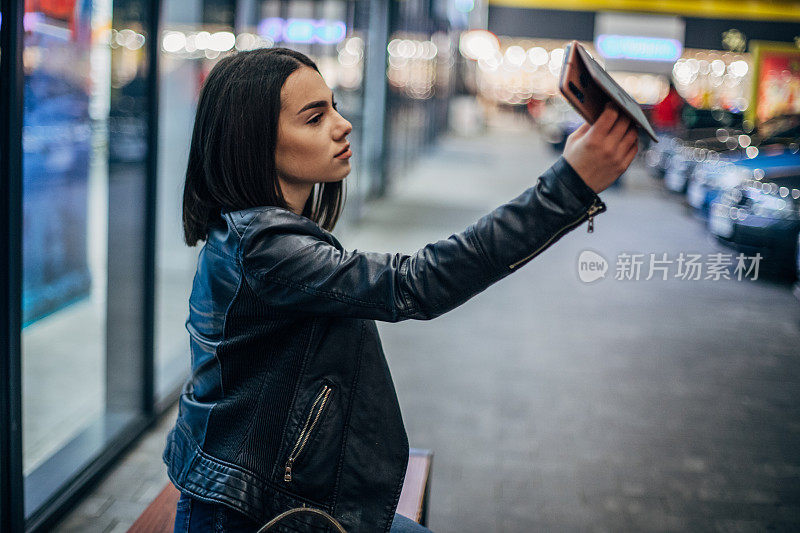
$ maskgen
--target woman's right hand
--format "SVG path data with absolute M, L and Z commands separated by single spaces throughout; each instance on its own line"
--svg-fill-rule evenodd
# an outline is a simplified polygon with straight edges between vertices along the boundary
M 592 126 L 586 123 L 568 136 L 563 154 L 565 159 L 591 189 L 596 193 L 606 189 L 626 170 L 633 160 L 638 150 L 638 137 L 637 128 L 627 116 L 619 114 L 613 105 L 607 104 L 604 110 Z

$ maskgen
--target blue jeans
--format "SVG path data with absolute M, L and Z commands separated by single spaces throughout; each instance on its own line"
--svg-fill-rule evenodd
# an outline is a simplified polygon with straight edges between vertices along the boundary
M 182 493 L 178 501 L 174 529 L 174 533 L 255 533 L 264 525 L 253 521 L 248 517 L 224 505 L 210 503 L 192 498 Z M 396 513 L 389 533 L 432 533 L 429 529 L 402 515 Z

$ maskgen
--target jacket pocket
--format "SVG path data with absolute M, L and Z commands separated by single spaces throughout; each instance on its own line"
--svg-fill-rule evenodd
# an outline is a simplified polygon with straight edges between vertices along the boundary
M 292 482 L 292 469 L 294 464 L 307 448 L 314 434 L 315 429 L 320 427 L 326 407 L 330 404 L 331 396 L 334 390 L 331 384 L 325 383 L 317 393 L 307 413 L 303 426 L 294 443 L 286 459 L 284 474 L 284 482 Z

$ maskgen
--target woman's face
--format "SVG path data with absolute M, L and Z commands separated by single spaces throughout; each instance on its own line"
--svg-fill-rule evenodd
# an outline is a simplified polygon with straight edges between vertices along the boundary
M 275 159 L 278 176 L 282 191 L 292 210 L 300 212 L 315 183 L 341 181 L 349 174 L 351 167 L 349 159 L 352 154 L 347 137 L 352 130 L 352 125 L 339 114 L 334 107 L 332 92 L 318 72 L 305 66 L 298 69 L 287 78 L 281 90 L 281 103 Z

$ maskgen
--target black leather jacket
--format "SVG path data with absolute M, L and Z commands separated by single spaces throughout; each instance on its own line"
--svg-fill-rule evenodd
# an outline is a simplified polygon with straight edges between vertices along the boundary
M 224 504 L 262 523 L 292 507 L 313 506 L 333 514 L 348 532 L 388 532 L 398 503 L 408 458 L 408 443 L 394 387 L 374 321 L 429 320 L 449 311 L 521 267 L 583 221 L 607 208 L 562 157 L 530 189 L 489 213 L 462 232 L 426 246 L 413 255 L 346 251 L 334 236 L 309 219 L 278 207 L 258 207 L 223 214 L 199 255 L 186 325 L 191 337 L 192 373 L 180 398 L 178 419 L 168 436 L 163 456 L 171 481 L 181 490 L 196 498 Z M 329 531 L 321 518 L 301 512 L 275 531 Z

